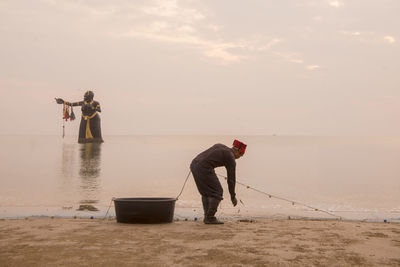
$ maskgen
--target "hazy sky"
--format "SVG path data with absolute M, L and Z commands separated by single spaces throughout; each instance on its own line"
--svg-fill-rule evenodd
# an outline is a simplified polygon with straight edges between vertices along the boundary
M 142 0 L 34 0 L 0 0 L 0 91 L 2 95 L 0 107 L 0 134 L 61 134 L 61 106 L 55 104 L 54 97 L 61 97 L 69 101 L 80 101 L 86 89 L 92 89 L 103 110 L 101 115 L 103 134 L 213 134 L 344 135 L 400 135 L 400 0 L 394 0 Z M 67 124 L 67 134 L 78 134 L 80 111 L 76 109 L 78 120 Z

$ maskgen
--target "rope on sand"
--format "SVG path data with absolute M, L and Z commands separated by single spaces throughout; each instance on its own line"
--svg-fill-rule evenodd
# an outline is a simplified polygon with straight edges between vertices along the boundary
M 262 191 L 258 189 L 252 187 L 248 185 L 242 183 L 238 181 L 236 181 L 236 183 L 247 188 L 257 192 L 261 194 L 263 194 L 269 197 L 269 198 L 273 198 L 281 200 L 287 202 L 291 203 L 293 205 L 297 204 L 298 205 L 304 206 L 313 210 L 316 211 L 322 212 L 334 217 L 339 218 L 337 219 L 342 220 L 342 217 L 338 215 L 332 213 L 328 211 L 313 207 L 307 204 L 295 201 L 285 198 L 270 194 Z M 219 176 L 227 180 L 227 177 L 223 175 L 219 174 L 216 175 Z
M 106 213 L 103 219 L 107 219 L 106 218 L 110 209 L 112 205 L 112 203 L 115 199 L 115 197 L 112 197 L 108 208 Z

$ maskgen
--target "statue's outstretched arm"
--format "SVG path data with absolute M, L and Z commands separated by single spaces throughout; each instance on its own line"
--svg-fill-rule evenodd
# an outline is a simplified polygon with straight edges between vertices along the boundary
M 65 101 L 61 98 L 55 98 L 55 99 L 58 105 L 59 104 L 64 104 L 70 106 L 81 106 L 83 105 L 83 101 L 75 102 L 71 102 L 73 103 Z

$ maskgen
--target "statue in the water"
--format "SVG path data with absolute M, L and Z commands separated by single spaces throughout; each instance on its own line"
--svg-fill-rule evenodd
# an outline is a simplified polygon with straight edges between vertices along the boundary
M 84 95 L 84 100 L 79 102 L 73 102 L 73 103 L 65 101 L 60 98 L 56 98 L 57 104 L 63 104 L 69 106 L 81 106 L 82 116 L 80 126 L 78 143 L 102 143 L 103 141 L 101 133 L 101 121 L 98 113 L 102 111 L 101 110 L 99 102 L 93 100 L 95 94 L 91 91 L 87 91 Z

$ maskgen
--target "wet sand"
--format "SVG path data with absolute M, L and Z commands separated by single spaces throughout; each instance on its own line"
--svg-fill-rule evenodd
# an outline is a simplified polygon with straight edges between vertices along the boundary
M 277 220 L 258 220 L 254 222 L 229 221 L 222 225 L 205 225 L 201 222 L 179 221 L 168 224 L 148 225 L 118 224 L 115 220 L 65 219 L 40 218 L 40 219 L 15 220 L 7 219 L 0 220 L 0 266 L 7 266 L 356 266 L 400 266 L 400 224 L 339 221 Z

